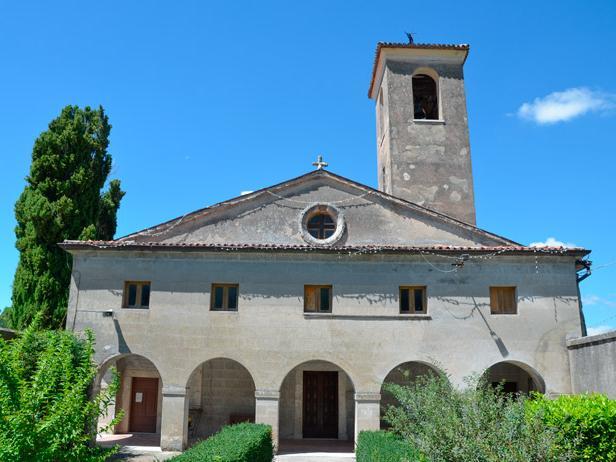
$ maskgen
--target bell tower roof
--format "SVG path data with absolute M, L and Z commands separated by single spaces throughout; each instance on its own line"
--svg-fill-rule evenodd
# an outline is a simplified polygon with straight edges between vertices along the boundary
M 471 47 L 467 44 L 430 44 L 410 43 L 378 42 L 375 53 L 375 57 L 372 72 L 372 76 L 368 93 L 368 97 L 375 100 L 377 95 L 383 75 L 385 61 L 390 57 L 398 61 L 406 61 L 411 62 L 415 61 L 422 62 L 427 64 L 436 61 L 462 65 L 464 64 Z

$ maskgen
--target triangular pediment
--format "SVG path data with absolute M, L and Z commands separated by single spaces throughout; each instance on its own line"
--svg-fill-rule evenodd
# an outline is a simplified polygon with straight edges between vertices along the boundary
M 305 232 L 305 213 L 316 206 L 329 207 L 341 216 L 344 224 L 343 231 L 330 246 L 432 246 L 437 245 L 460 246 L 490 246 L 517 245 L 514 242 L 442 214 L 392 196 L 324 170 L 317 170 L 297 178 L 190 213 L 170 221 L 121 238 L 115 242 L 178 244 L 235 244 L 258 245 L 310 245 Z

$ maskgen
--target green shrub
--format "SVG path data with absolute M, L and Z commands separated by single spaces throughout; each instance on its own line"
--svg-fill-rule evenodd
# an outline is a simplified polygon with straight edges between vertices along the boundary
M 536 395 L 533 400 L 527 401 L 527 407 L 532 415 L 539 415 L 545 423 L 557 429 L 560 436 L 560 444 L 574 454 L 573 461 L 604 462 L 611 462 L 616 461 L 616 400 L 611 400 L 600 394 L 586 394 L 583 395 L 562 396 L 554 400 L 547 399 L 541 395 Z
M 271 462 L 273 458 L 273 449 L 270 426 L 261 424 L 242 423 L 224 427 L 218 433 L 199 443 L 180 455 L 170 460 L 176 462 Z
M 401 437 L 391 432 L 379 431 L 362 431 L 359 435 L 356 450 L 356 462 L 426 462 L 425 458 L 407 442 L 403 441 Z
M 385 384 L 385 391 L 393 394 L 399 405 L 388 407 L 384 418 L 392 430 L 432 462 L 554 462 L 571 460 L 566 449 L 559 446 L 557 433 L 536 416 L 528 417 L 525 408 L 525 398 L 521 396 L 512 397 L 492 388 L 481 378 L 468 378 L 465 389 L 459 389 L 451 385 L 447 376 L 421 376 L 407 385 Z
M 104 461 L 113 451 L 100 449 L 93 444 L 98 417 L 117 389 L 117 381 L 105 392 L 90 400 L 89 390 L 97 371 L 92 359 L 94 340 L 91 331 L 82 339 L 67 331 L 37 331 L 36 321 L 22 335 L 10 341 L 0 340 L 0 461 L 31 461 L 42 462 L 71 461 L 79 462 Z M 117 423 L 117 418 L 110 425 Z

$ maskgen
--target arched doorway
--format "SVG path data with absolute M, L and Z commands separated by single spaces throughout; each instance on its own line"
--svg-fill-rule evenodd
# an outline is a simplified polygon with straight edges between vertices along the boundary
M 312 360 L 303 363 L 292 369 L 285 377 L 280 388 L 279 415 L 279 434 L 281 440 L 294 440 L 324 438 L 348 441 L 353 439 L 354 429 L 354 386 L 349 376 L 343 369 L 331 362 L 319 360 Z
M 240 363 L 231 359 L 223 358 L 216 358 L 204 362 L 197 367 L 190 376 L 187 386 L 189 397 L 189 444 L 198 440 L 206 438 L 219 431 L 222 426 L 247 421 L 254 422 L 255 414 L 255 384 L 249 371 Z
M 391 383 L 401 385 L 409 385 L 422 376 L 435 375 L 442 373 L 436 367 L 427 363 L 415 361 L 410 361 L 398 365 L 389 372 L 385 378 L 381 387 L 381 428 L 384 429 L 388 427 L 383 418 L 389 406 L 394 406 L 398 403 L 394 396 L 384 388 L 384 384 Z
M 114 400 L 108 406 L 106 415 L 100 418 L 98 424 L 99 431 L 107 426 L 122 409 L 124 414 L 122 419 L 109 433 L 147 433 L 159 435 L 162 415 L 162 382 L 160 374 L 155 365 L 150 360 L 143 356 L 135 354 L 123 354 L 110 358 L 101 364 L 94 388 L 94 392 L 106 389 L 113 380 L 112 368 L 116 368 L 120 381 L 120 385 Z
M 494 387 L 500 386 L 505 393 L 522 393 L 527 394 L 534 391 L 545 393 L 545 382 L 538 372 L 528 365 L 521 362 L 513 361 L 503 361 L 493 365 L 486 370 L 484 376 L 487 382 Z

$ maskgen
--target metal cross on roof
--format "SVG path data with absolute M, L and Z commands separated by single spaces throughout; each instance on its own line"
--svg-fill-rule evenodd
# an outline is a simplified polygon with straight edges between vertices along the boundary
M 323 161 L 323 156 L 318 154 L 317 161 L 312 163 L 312 165 L 316 167 L 317 170 L 320 170 L 324 168 L 322 167 L 327 167 L 328 165 L 328 163 Z

